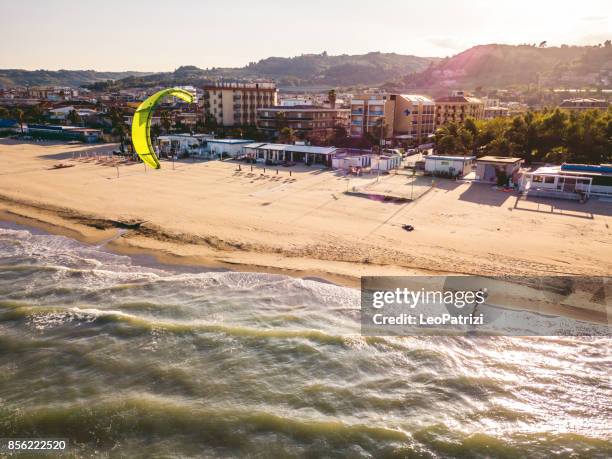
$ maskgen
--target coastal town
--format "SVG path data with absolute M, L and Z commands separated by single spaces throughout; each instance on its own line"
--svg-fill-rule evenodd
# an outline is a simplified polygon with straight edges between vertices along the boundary
M 272 81 L 220 81 L 206 85 L 180 87 L 196 96 L 192 104 L 170 96 L 156 107 L 151 123 L 152 145 L 161 162 L 161 171 L 148 171 L 135 153 L 130 136 L 133 113 L 142 101 L 162 87 L 137 87 L 113 91 L 66 87 L 14 87 L 1 89 L 0 100 L 4 138 L 0 147 L 5 173 L 0 193 L 5 214 L 48 223 L 80 235 L 85 240 L 105 239 L 112 227 L 138 228 L 112 241 L 117 250 L 153 252 L 174 262 L 269 270 L 303 276 L 305 272 L 353 286 L 363 274 L 512 272 L 519 275 L 541 271 L 579 274 L 610 271 L 610 246 L 605 237 L 588 238 L 587 234 L 610 234 L 612 190 L 609 140 L 594 131 L 610 120 L 609 93 L 600 91 L 597 99 L 588 90 L 549 92 L 546 106 L 535 105 L 519 92 L 492 90 L 485 95 L 457 89 L 438 95 L 389 93 L 380 88 L 362 88 L 353 92 L 332 88 L 311 92 L 282 90 Z M 566 246 L 576 233 L 584 235 L 580 257 Z M 575 130 L 591 144 L 570 138 Z M 559 102 L 550 106 L 551 93 Z

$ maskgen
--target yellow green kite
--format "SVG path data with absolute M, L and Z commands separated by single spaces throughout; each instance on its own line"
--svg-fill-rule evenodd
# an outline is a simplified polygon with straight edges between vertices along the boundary
M 155 153 L 151 142 L 150 133 L 151 120 L 154 108 L 161 99 L 166 96 L 175 96 L 189 103 L 194 103 L 194 95 L 186 90 L 175 88 L 169 88 L 158 92 L 143 101 L 135 112 L 132 123 L 132 141 L 136 152 L 143 161 L 151 167 L 155 169 L 160 169 L 160 163 Z

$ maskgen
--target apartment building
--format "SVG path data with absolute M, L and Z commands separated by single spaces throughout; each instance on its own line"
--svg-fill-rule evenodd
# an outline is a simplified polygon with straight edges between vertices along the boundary
M 53 101 L 70 100 L 77 97 L 79 95 L 79 91 L 70 87 L 56 86 L 33 86 L 27 88 L 27 96 L 36 99 Z
M 243 125 L 256 125 L 257 109 L 277 105 L 278 92 L 274 83 L 258 82 L 256 83 L 218 83 L 210 85 L 204 87 L 204 114 L 213 116 L 219 124 L 226 126 Z
M 468 118 L 481 119 L 484 117 L 484 103 L 479 99 L 474 97 L 462 95 L 455 95 L 435 99 L 435 112 L 436 110 L 435 122 L 437 127 L 450 123 L 461 123 Z
M 375 132 L 379 135 L 379 126 L 384 125 L 384 138 L 389 140 L 393 138 L 407 140 L 423 141 L 435 131 L 435 104 L 430 98 L 420 95 L 392 94 L 366 94 L 360 96 L 356 96 L 351 100 L 350 109 L 350 125 L 349 134 L 353 137 L 360 137 L 366 134 Z
M 497 106 L 492 106 L 490 107 L 485 107 L 483 113 L 483 118 L 487 120 L 496 118 L 505 117 L 509 116 L 509 110 L 507 107 Z
M 598 99 L 590 98 L 575 98 L 564 100 L 559 106 L 559 108 L 572 111 L 582 111 L 594 109 L 601 110 L 606 110 L 610 104 L 607 101 Z
M 297 105 L 295 106 L 282 106 L 263 108 L 257 109 L 257 128 L 262 131 L 275 136 L 285 127 L 289 127 L 304 138 L 314 134 L 327 135 L 332 133 L 333 129 L 337 126 L 342 126 L 346 128 L 348 125 L 349 109 L 332 109 L 318 106 L 306 105 Z
M 95 116 L 99 113 L 96 110 L 89 108 L 70 106 L 66 106 L 62 107 L 54 108 L 49 110 L 49 117 L 54 120 L 64 121 L 64 120 L 68 119 L 71 112 L 75 111 L 79 117 L 84 118 L 90 118 Z

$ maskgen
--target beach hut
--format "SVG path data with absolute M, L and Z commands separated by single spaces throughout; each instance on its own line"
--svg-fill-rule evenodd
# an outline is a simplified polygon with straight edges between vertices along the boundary
M 253 143 L 253 140 L 241 139 L 210 139 L 206 141 L 206 150 L 209 155 L 214 158 L 231 157 L 235 157 L 241 154 L 242 148 L 246 145 Z
M 471 172 L 476 158 L 475 156 L 454 156 L 432 155 L 424 156 L 425 164 L 425 173 L 431 175 L 453 177 L 461 178 Z
M 190 134 L 170 134 L 157 137 L 157 145 L 160 154 L 167 155 L 200 154 L 202 143 L 202 139 Z
M 517 183 L 520 169 L 523 162 L 522 158 L 493 156 L 484 156 L 476 160 L 476 180 L 479 181 L 489 183 L 497 183 L 500 177 L 503 178 L 511 179 L 513 183 Z
M 372 154 L 371 150 L 351 148 L 339 148 L 336 153 L 332 161 L 332 168 L 345 171 L 354 170 L 362 170 L 371 166 L 372 158 Z
M 402 158 L 401 154 L 392 151 L 379 155 L 373 155 L 372 158 L 371 168 L 375 171 L 387 171 L 399 168 L 401 164 Z

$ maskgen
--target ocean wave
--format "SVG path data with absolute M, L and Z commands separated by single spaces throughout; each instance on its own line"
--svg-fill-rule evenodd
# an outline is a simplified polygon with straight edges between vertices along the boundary
M 178 334 L 203 332 L 224 334 L 235 338 L 270 339 L 306 339 L 316 341 L 322 344 L 339 345 L 346 345 L 351 338 L 343 335 L 335 335 L 312 329 L 260 328 L 234 325 L 197 320 L 184 321 L 172 320 L 162 320 L 157 318 L 134 315 L 118 310 L 102 310 L 95 308 L 67 308 L 59 306 L 11 306 L 9 311 L 2 314 L 0 320 L 11 320 L 26 319 L 36 328 L 40 330 L 62 326 L 68 323 L 77 322 L 98 325 L 112 323 L 123 324 L 144 331 L 161 330 Z M 16 305 L 21 303 L 8 302 Z
M 305 419 L 246 407 L 242 409 L 209 408 L 177 399 L 155 397 L 151 395 L 119 395 L 111 399 L 93 401 L 86 404 L 65 404 L 18 410 L 3 409 L 0 431 L 6 436 L 20 437 L 43 431 L 50 435 L 70 438 L 77 442 L 114 443 L 125 437 L 147 435 L 162 437 L 173 435 L 198 437 L 200 441 L 209 442 L 222 438 L 225 447 L 242 446 L 246 435 L 264 432 L 273 432 L 306 442 L 322 440 L 343 444 L 361 444 L 370 448 L 376 448 L 379 442 L 404 442 L 408 440 L 408 435 L 398 430 L 362 424 L 348 424 L 332 419 Z
M 546 431 L 522 432 L 500 435 L 468 432 L 451 428 L 442 423 L 429 424 L 410 430 L 401 425 L 394 428 L 384 427 L 377 423 L 342 422 L 332 417 L 309 418 L 296 413 L 272 411 L 253 407 L 207 407 L 182 399 L 128 393 L 116 395 L 112 398 L 94 400 L 87 403 L 64 403 L 44 407 L 16 409 L 0 408 L 0 434 L 10 437 L 32 437 L 44 431 L 46 435 L 64 438 L 70 438 L 72 442 L 97 449 L 109 450 L 134 438 L 148 438 L 150 442 L 166 445 L 176 439 L 194 444 L 199 448 L 214 448 L 209 452 L 218 454 L 222 452 L 245 453 L 253 448 L 260 450 L 273 434 L 285 454 L 297 447 L 309 455 L 334 454 L 348 455 L 357 448 L 368 456 L 404 457 L 417 455 L 452 457 L 546 457 L 567 455 L 579 457 L 605 457 L 612 449 L 611 441 L 572 432 L 555 433 Z

